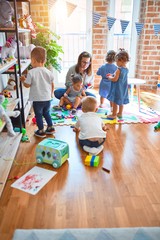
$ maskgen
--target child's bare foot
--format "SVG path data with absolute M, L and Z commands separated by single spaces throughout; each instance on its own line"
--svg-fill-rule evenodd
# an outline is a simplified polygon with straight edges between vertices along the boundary
M 123 118 L 122 114 L 117 113 L 117 117 L 119 118 Z
M 117 116 L 110 114 L 112 115 L 107 115 L 107 118 L 113 120 L 117 118 Z

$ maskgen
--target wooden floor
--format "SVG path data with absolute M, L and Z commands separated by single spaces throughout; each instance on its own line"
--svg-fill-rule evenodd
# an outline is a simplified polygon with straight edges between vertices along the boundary
M 7 182 L 0 200 L 0 240 L 10 240 L 15 229 L 20 228 L 30 229 L 35 228 L 89 228 L 153 226 L 160 226 L 160 132 L 154 132 L 154 128 L 155 124 L 120 124 L 118 125 L 108 125 L 109 129 L 107 133 L 107 137 L 104 150 L 100 155 L 100 164 L 98 168 L 88 167 L 84 166 L 84 161 L 86 154 L 77 146 L 77 138 L 71 127 L 67 126 L 60 127 L 56 127 L 55 138 L 69 142 L 70 152 L 70 160 L 57 170 L 57 174 L 38 194 L 34 196 L 10 187 L 15 180 L 11 180 Z M 30 119 L 27 123 L 27 132 L 31 141 L 30 143 L 21 143 L 18 151 L 17 156 L 10 173 L 10 177 L 22 176 L 35 165 L 35 148 L 40 140 L 33 136 L 33 132 L 37 127 L 31 123 L 31 115 Z M 149 106 L 153 105 L 154 109 L 160 110 L 160 96 L 144 93 L 142 96 Z M 52 166 L 43 164 L 42 168 L 53 170 Z M 110 174 L 103 171 L 102 165 L 110 169 Z

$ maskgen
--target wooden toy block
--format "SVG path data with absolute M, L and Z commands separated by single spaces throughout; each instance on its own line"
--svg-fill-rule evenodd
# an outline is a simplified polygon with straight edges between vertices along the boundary
M 99 156 L 90 155 L 87 155 L 86 159 L 85 157 L 85 165 L 88 166 L 98 167 L 99 163 Z

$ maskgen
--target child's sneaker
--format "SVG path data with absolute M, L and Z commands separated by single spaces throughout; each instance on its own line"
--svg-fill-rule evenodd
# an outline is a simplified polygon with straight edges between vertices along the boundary
M 53 135 L 51 134 L 55 133 L 55 129 L 52 125 L 51 127 L 47 127 L 46 131 L 44 132 L 48 135 Z
M 72 109 L 71 114 L 74 115 L 76 114 L 76 109 Z
M 46 133 L 44 131 L 38 130 L 34 132 L 34 135 L 38 137 L 42 138 L 46 137 Z

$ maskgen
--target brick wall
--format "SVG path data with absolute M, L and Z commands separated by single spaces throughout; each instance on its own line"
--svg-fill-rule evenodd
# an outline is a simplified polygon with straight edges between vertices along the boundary
M 155 37 L 153 24 L 160 24 L 160 1 L 156 0 L 141 0 L 140 14 L 139 21 L 140 22 L 144 23 L 144 28 L 141 35 L 140 34 L 139 40 L 137 46 L 137 54 L 136 73 L 136 77 L 138 78 L 145 79 L 146 81 L 146 88 L 156 88 L 157 83 L 158 79 L 158 75 L 160 64 L 160 35 L 156 36 Z
M 32 0 L 31 3 L 31 14 L 32 18 L 35 23 L 37 22 L 42 24 L 43 25 L 47 27 L 49 26 L 49 15 L 48 4 L 48 0 Z
M 100 77 L 96 75 L 96 72 L 101 65 L 105 62 L 105 58 L 107 51 L 107 32 L 108 34 L 107 20 L 106 15 L 107 17 L 108 6 L 109 0 L 106 1 L 102 0 L 93 0 L 93 12 L 100 13 L 101 15 L 101 17 L 99 23 L 94 26 L 93 27 L 92 43 L 92 47 L 93 51 L 92 50 L 93 58 L 93 70 L 95 74 L 95 87 L 98 87 L 101 78 Z

